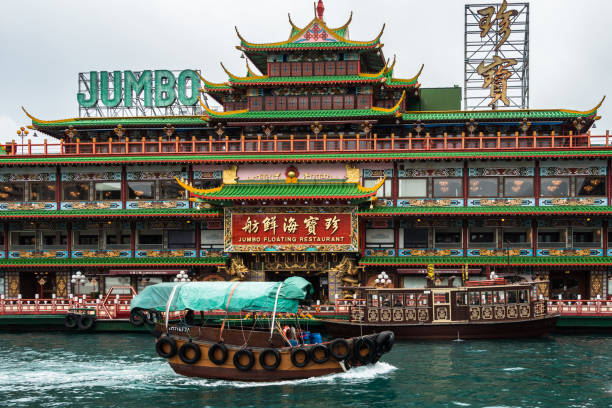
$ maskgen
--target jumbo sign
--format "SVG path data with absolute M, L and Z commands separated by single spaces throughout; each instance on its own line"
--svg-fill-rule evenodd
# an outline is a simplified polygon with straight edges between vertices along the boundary
M 200 81 L 197 71 L 187 69 L 182 71 L 156 70 L 147 70 L 139 72 L 127 71 L 89 71 L 89 80 L 84 80 L 88 84 L 86 92 L 78 92 L 77 99 L 80 107 L 85 108 L 100 106 L 99 101 L 104 107 L 114 108 L 122 104 L 127 108 L 134 106 L 134 99 L 140 99 L 141 93 L 144 107 L 166 107 L 174 105 L 177 101 L 182 105 L 191 106 L 197 103 L 200 86 Z M 80 78 L 88 74 L 80 74 Z

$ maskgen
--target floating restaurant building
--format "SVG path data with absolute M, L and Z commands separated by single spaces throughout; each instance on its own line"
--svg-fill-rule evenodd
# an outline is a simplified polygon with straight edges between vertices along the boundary
M 0 234 L 0 291 L 6 298 L 101 293 L 113 286 L 130 284 L 137 288 L 173 278 L 181 271 L 198 280 L 278 280 L 296 274 L 313 282 L 319 299 L 333 301 L 346 285 L 372 285 L 383 270 L 394 287 L 424 286 L 428 266 L 444 278 L 469 272 L 470 278 L 486 277 L 491 272 L 517 280 L 541 280 L 540 293 L 552 297 L 608 298 L 612 293 L 611 203 L 612 151 L 608 134 L 597 139 L 589 133 L 599 106 L 583 111 L 562 109 L 461 111 L 461 87 L 428 88 L 419 81 L 423 66 L 403 63 L 404 69 L 413 70 L 412 78 L 399 78 L 400 59 L 384 57 L 381 32 L 361 42 L 349 38 L 349 21 L 335 29 L 324 20 L 321 2 L 314 19 L 302 28 L 291 22 L 288 40 L 270 43 L 253 43 L 240 33 L 238 49 L 247 59 L 246 74 L 229 73 L 226 83 L 213 83 L 191 70 L 177 80 L 157 71 L 114 73 L 115 96 L 110 97 L 111 73 L 91 73 L 91 88 L 79 97 L 81 103 L 101 110 L 130 101 L 133 93 L 154 93 L 158 108 L 171 94 L 200 113 L 191 115 L 78 117 L 73 119 L 42 120 L 29 113 L 32 129 L 58 139 L 57 144 L 7 143 L 0 158 L 0 214 L 3 230 Z M 187 91 L 162 90 L 168 80 L 191 85 L 200 101 Z M 223 109 L 210 109 L 203 96 L 216 100 Z M 78 270 L 87 278 L 70 282 Z

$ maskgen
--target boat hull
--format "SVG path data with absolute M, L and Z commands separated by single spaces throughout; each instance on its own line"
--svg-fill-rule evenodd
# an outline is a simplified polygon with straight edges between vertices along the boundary
M 351 322 L 346 320 L 324 320 L 323 322 L 327 333 L 333 336 L 354 336 L 365 335 L 388 330 L 393 332 L 397 340 L 432 340 L 467 339 L 504 339 L 538 337 L 546 336 L 556 327 L 558 315 L 548 315 L 539 317 L 514 321 L 472 322 L 427 323 L 415 324 L 380 324 Z

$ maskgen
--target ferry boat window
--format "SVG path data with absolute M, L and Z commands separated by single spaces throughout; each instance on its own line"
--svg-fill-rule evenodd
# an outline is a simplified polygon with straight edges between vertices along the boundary
M 463 184 L 462 179 L 456 178 L 433 178 L 433 197 L 442 198 L 463 197 Z
M 466 306 L 468 301 L 467 296 L 467 292 L 456 292 L 455 298 L 456 300 L 456 305 L 459 306 Z
M 601 229 L 573 229 L 573 245 L 576 247 L 591 247 L 595 246 L 600 247 L 601 245 Z
M 480 292 L 469 292 L 469 299 L 470 303 L 468 303 L 472 306 L 479 306 L 480 304 Z
M 496 230 L 485 230 L 471 229 L 469 233 L 469 244 L 483 244 L 494 245 L 496 242 Z
M 531 241 L 531 231 L 526 229 L 519 230 L 517 229 L 511 229 L 503 228 L 503 240 L 504 244 L 529 244 Z
M 529 295 L 528 290 L 520 290 L 519 293 L 519 303 L 528 303 L 529 301 Z
M 428 304 L 428 295 L 423 293 L 421 294 L 419 294 L 418 297 L 417 302 L 418 306 L 427 306 Z
M 576 196 L 605 196 L 606 192 L 605 177 L 576 177 Z
M 35 232 L 33 231 L 11 231 L 10 236 L 10 243 L 12 247 L 33 247 L 36 245 Z
M 102 183 L 95 183 L 95 200 L 99 201 L 110 200 L 121 200 L 121 182 L 110 182 L 112 183 L 105 182 Z
M 62 200 L 67 201 L 90 201 L 89 195 L 90 187 L 89 183 L 67 182 L 69 183 L 63 183 L 62 190 Z
M 505 177 L 504 180 L 504 197 L 533 197 L 534 191 L 533 178 L 527 178 Z
M 485 292 L 481 292 L 481 304 L 484 305 L 492 304 L 493 302 L 493 292 L 491 291 L 487 291 Z
M 180 200 L 185 198 L 185 190 L 173 180 L 164 180 L 160 182 L 160 199 L 173 200 Z
M 404 305 L 403 302 L 403 297 L 404 297 L 402 293 L 396 293 L 394 294 L 393 295 L 393 307 L 401 307 Z
M 388 198 L 392 197 L 392 179 L 386 179 L 382 186 L 378 189 L 377 193 L 377 197 L 388 197 Z M 375 186 L 380 180 L 379 178 L 363 178 L 363 186 L 367 188 Z
M 187 248 L 195 248 L 195 230 L 168 230 L 168 249 Z
M 390 307 L 391 305 L 391 295 L 387 293 L 380 293 L 379 298 L 380 296 L 380 303 L 382 307 Z
M 429 232 L 428 228 L 404 228 L 404 248 L 428 248 L 429 244 Z
M 105 290 L 109 290 L 113 287 L 117 288 L 113 290 L 113 294 L 127 295 L 132 294 L 129 287 L 131 284 L 131 280 L 130 276 L 105 276 L 104 279 Z M 124 288 L 118 288 L 122 286 Z
M 434 240 L 436 247 L 455 246 L 462 243 L 461 235 L 461 231 L 458 229 L 448 230 L 450 229 L 434 229 Z
M 373 293 L 370 293 L 368 296 L 368 305 L 372 307 L 378 307 L 379 305 L 378 298 L 377 294 Z
M 152 181 L 148 181 L 146 182 L 128 182 L 128 199 L 138 200 L 139 199 L 155 200 L 155 183 Z
M 418 179 L 399 179 L 399 198 L 420 197 L 427 197 L 427 179 L 423 178 Z
M 518 299 L 517 291 L 513 290 L 507 292 L 507 303 L 509 304 L 513 304 L 517 303 Z
M 416 304 L 415 293 L 405 294 L 405 306 L 415 306 Z
M 498 179 L 495 177 L 488 177 L 486 178 L 470 178 L 468 186 L 468 193 L 470 197 L 498 197 Z
M 540 195 L 543 197 L 565 197 L 569 196 L 569 178 L 565 177 L 546 177 L 540 179 Z
M 449 302 L 449 293 L 447 292 L 443 293 L 434 293 L 434 304 L 448 304 Z
M 0 184 L 0 201 L 25 201 L 24 193 L 25 191 L 25 183 L 21 182 L 16 182 L 12 183 Z
M 493 292 L 493 303 L 498 304 L 504 304 L 505 302 L 505 295 L 504 291 L 497 291 Z
M 28 183 L 29 187 L 29 201 L 55 201 L 56 197 L 56 187 L 55 183 L 37 182 Z
M 541 247 L 551 248 L 552 247 L 566 247 L 566 229 L 538 229 L 538 246 Z

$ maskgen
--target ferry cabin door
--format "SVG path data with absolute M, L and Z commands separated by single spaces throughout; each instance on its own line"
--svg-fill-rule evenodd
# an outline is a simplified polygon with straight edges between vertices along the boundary
M 451 316 L 450 297 L 451 291 L 447 289 L 432 289 L 433 305 L 433 322 L 447 322 L 451 320 Z
M 451 306 L 453 318 L 456 320 L 469 320 L 469 307 L 467 301 L 467 291 L 455 291 L 451 293 Z

